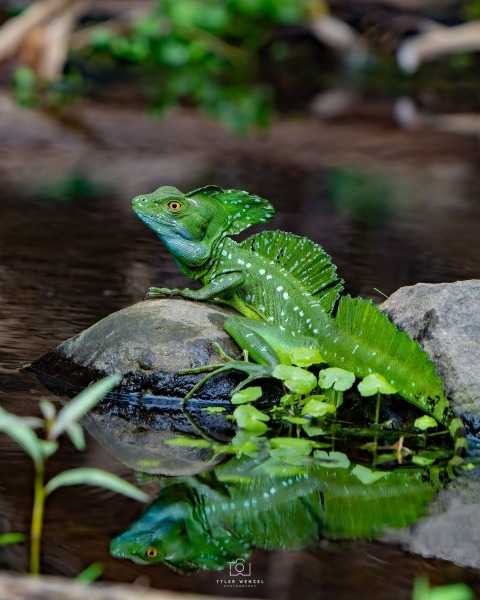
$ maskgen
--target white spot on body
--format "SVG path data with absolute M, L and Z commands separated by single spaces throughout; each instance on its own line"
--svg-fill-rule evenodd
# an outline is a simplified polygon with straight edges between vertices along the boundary
M 283 297 L 284 299 L 288 299 L 289 297 L 289 296 L 288 292 L 284 292 Z

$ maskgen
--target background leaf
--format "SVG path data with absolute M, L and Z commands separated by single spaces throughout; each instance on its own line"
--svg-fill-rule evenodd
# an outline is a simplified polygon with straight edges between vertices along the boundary
M 82 417 L 101 400 L 101 398 L 105 395 L 122 380 L 122 374 L 114 374 L 99 380 L 92 385 L 85 389 L 58 412 L 56 421 L 50 432 L 49 438 L 54 439 L 63 433 L 72 422 L 76 422 Z
M 45 486 L 45 495 L 47 496 L 60 487 L 74 485 L 92 485 L 102 487 L 142 502 L 149 502 L 149 497 L 147 494 L 130 483 L 111 473 L 95 468 L 80 468 L 66 471 L 65 471 L 53 477 Z

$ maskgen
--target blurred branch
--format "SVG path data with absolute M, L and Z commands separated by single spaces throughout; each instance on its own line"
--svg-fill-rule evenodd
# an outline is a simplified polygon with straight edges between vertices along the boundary
M 310 23 L 310 29 L 315 37 L 329 47 L 340 52 L 347 52 L 353 49 L 360 37 L 356 31 L 345 22 L 329 14 L 326 14 L 314 19 Z
M 442 55 L 457 52 L 480 51 L 480 21 L 474 21 L 448 28 L 446 27 L 437 28 L 407 40 L 399 47 L 397 54 L 397 61 L 401 68 L 406 72 L 411 73 L 415 72 L 424 61 L 436 58 Z
M 36 28 L 43 25 L 58 13 L 74 4 L 78 3 L 78 0 L 45 0 L 42 2 L 37 2 L 33 4 L 18 16 L 10 19 L 0 29 L 0 62 L 8 58 L 13 55 L 18 51 L 28 35 L 33 32 Z
M 85 0 L 77 0 L 69 5 L 60 13 L 45 27 L 45 42 L 39 60 L 37 68 L 37 73 L 41 78 L 48 79 L 54 79 L 61 75 L 69 50 L 70 41 L 70 37 L 78 17 L 81 13 L 86 3 Z

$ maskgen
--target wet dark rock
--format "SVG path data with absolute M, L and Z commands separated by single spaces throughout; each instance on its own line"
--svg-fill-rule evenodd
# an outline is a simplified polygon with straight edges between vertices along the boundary
M 421 283 L 413 286 L 401 288 L 380 306 L 397 325 L 420 343 L 437 367 L 437 372 L 443 381 L 446 394 L 451 401 L 455 413 L 461 416 L 473 433 L 479 429 L 480 407 L 480 280 L 469 280 L 452 283 L 432 284 Z
M 114 456 L 134 470 L 165 475 L 188 475 L 213 467 L 222 457 L 212 460 L 213 449 L 170 445 L 169 441 L 176 435 L 203 436 L 225 443 L 234 436 L 233 422 L 226 417 L 234 410 L 229 400 L 233 389 L 244 377 L 237 373 L 217 376 L 205 384 L 185 406 L 181 399 L 204 374 L 177 375 L 178 370 L 223 362 L 212 344 L 216 341 L 228 355 L 241 359 L 240 350 L 223 328 L 224 320 L 235 312 L 228 308 L 178 299 L 163 299 L 140 302 L 110 315 L 56 347 L 27 367 L 49 390 L 58 395 L 71 397 L 92 382 L 108 374 L 120 372 L 124 375 L 122 382 L 95 407 L 82 421 L 87 430 Z M 278 396 L 280 392 L 270 384 L 266 389 L 266 403 L 272 394 Z M 209 411 L 213 406 L 223 408 L 222 412 Z
M 124 373 L 124 378 L 118 389 L 122 392 L 160 397 L 182 398 L 204 374 L 176 375 L 179 370 L 223 362 L 214 347 L 213 342 L 219 343 L 226 353 L 236 358 L 241 358 L 240 350 L 223 328 L 223 323 L 228 316 L 235 313 L 231 309 L 179 299 L 160 299 L 141 302 L 111 314 L 58 346 L 31 364 L 27 369 L 36 374 L 45 386 L 56 394 L 71 395 L 100 377 L 117 372 Z M 208 401 L 228 401 L 231 391 L 242 376 L 233 374 L 217 377 L 207 383 L 196 397 Z

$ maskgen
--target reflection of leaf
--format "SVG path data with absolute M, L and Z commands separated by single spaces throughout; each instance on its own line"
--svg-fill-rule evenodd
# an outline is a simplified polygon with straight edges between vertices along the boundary
M 316 364 L 320 364 L 323 362 L 325 362 L 320 353 L 317 349 L 313 349 L 305 347 L 299 347 L 291 350 L 290 355 L 292 364 L 302 367 L 306 368 L 312 365 Z
M 265 422 L 270 420 L 269 416 L 263 413 L 250 404 L 245 404 L 237 407 L 233 413 L 233 415 L 239 427 L 253 432 L 262 433 L 267 430 L 267 426 Z
M 258 455 L 259 445 L 261 441 L 263 442 L 265 438 L 259 436 L 265 431 L 254 432 L 246 430 L 239 430 L 231 441 L 229 445 L 225 447 L 226 451 L 235 453 L 238 456 L 246 455 L 250 457 L 255 457 Z
M 209 406 L 202 409 L 203 410 L 210 413 L 221 413 L 226 411 L 225 407 L 217 406 Z
M 413 455 L 412 458 L 412 462 L 417 465 L 422 466 L 427 466 L 433 464 L 436 460 L 432 458 L 428 458 L 424 456 L 418 455 Z
M 319 460 L 319 465 L 323 467 L 340 468 L 348 468 L 350 465 L 350 461 L 347 455 L 343 453 L 335 451 L 328 452 L 321 450 L 316 450 L 314 453 L 314 458 Z
M 358 390 L 362 396 L 369 396 L 373 395 L 377 393 L 386 394 L 393 394 L 398 391 L 391 385 L 388 382 L 383 376 L 377 373 L 371 373 L 364 378 L 358 385 Z
M 184 447 L 201 448 L 210 447 L 211 443 L 204 439 L 198 438 L 194 438 L 183 436 L 176 436 L 176 437 L 166 440 L 165 444 L 176 446 Z
M 326 432 L 324 428 L 319 426 L 315 426 L 311 424 L 311 421 L 307 424 L 303 425 L 303 429 L 305 432 L 309 437 L 313 437 L 321 435 L 324 435 Z M 328 443 L 324 443 L 324 447 L 328 447 L 332 444 Z M 318 446 L 318 441 L 317 443 L 317 448 Z
M 258 386 L 251 386 L 253 387 L 248 387 L 241 390 L 232 395 L 231 400 L 231 404 L 241 404 L 255 401 L 262 396 L 262 388 Z
M 101 398 L 109 392 L 116 385 L 122 380 L 122 374 L 113 374 L 99 380 L 92 385 L 85 389 L 58 412 L 56 421 L 50 432 L 50 438 L 55 438 L 65 431 L 65 430 L 70 423 L 75 422 L 82 417 L 99 402 Z
M 317 384 L 317 379 L 312 373 L 301 368 L 293 366 L 281 365 L 282 364 L 276 366 L 273 372 L 273 376 L 282 380 L 287 388 L 293 393 L 305 395 L 310 393 L 314 389 Z
M 280 455 L 278 454 L 288 455 L 305 456 L 310 454 L 314 446 L 314 441 L 301 438 L 277 437 L 277 438 L 270 438 L 270 445 L 272 449 L 281 450 L 281 453 L 277 452 L 271 451 L 271 455 Z
M 320 371 L 318 378 L 319 384 L 322 388 L 327 389 L 332 387 L 337 391 L 345 391 L 352 387 L 355 380 L 355 375 L 352 373 L 343 369 L 334 367 L 330 367 Z
M 414 427 L 423 431 L 424 431 L 430 428 L 434 428 L 438 426 L 438 424 L 436 420 L 432 417 L 428 415 L 425 415 L 421 417 L 416 419 L 414 423 Z
M 301 425 L 306 424 L 310 421 L 309 420 L 303 417 L 285 416 L 281 418 L 283 419 L 282 420 L 290 423 L 293 424 Z
M 149 502 L 149 497 L 147 494 L 130 483 L 111 473 L 95 468 L 79 468 L 62 472 L 51 479 L 44 488 L 46 497 L 60 487 L 74 485 L 93 485 L 105 488 L 142 502 Z
M 357 465 L 352 469 L 351 473 L 357 477 L 360 481 L 366 485 L 370 485 L 383 478 L 389 475 L 389 472 L 373 471 L 370 469 L 361 465 Z
M 332 404 L 319 400 L 314 397 L 310 397 L 302 410 L 302 415 L 307 414 L 313 417 L 321 417 L 327 414 L 331 414 L 336 412 L 336 407 Z M 323 396 L 319 396 L 319 398 L 323 398 Z

